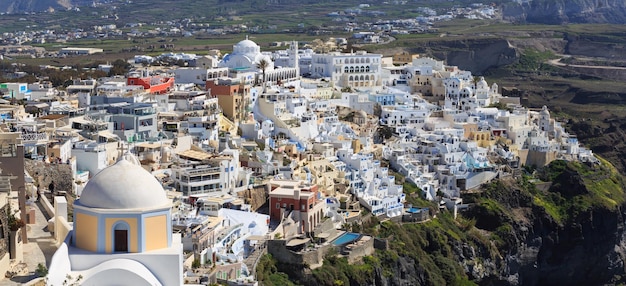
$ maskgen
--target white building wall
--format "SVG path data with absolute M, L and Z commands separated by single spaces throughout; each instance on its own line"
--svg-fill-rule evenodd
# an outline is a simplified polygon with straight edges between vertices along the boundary
M 200 85 L 204 86 L 206 84 L 207 76 L 207 69 L 195 68 L 180 68 L 172 70 L 175 76 L 175 80 L 177 84 L 191 83 Z
M 72 153 L 76 158 L 77 170 L 86 170 L 90 172 L 90 174 L 95 175 L 100 171 L 108 166 L 106 153 L 104 150 L 96 152 L 86 151 L 82 149 L 73 149 Z
M 311 73 L 313 76 L 326 77 L 330 77 L 334 83 L 341 86 L 360 87 L 381 86 L 381 69 L 382 55 L 378 54 L 368 54 L 362 51 L 355 53 L 340 53 L 318 54 L 312 55 Z

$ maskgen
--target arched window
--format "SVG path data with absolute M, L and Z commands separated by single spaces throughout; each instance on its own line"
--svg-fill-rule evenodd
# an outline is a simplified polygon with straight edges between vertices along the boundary
M 364 76 L 362 74 L 360 77 L 360 81 L 363 81 L 364 80 Z
M 349 79 L 349 81 L 353 81 L 353 76 L 350 76 Z
M 347 66 L 344 68 L 344 72 L 347 73 L 349 72 L 349 68 Z
M 129 225 L 123 221 L 119 221 L 114 224 L 113 229 L 113 245 L 114 252 L 128 252 L 129 250 L 128 246 L 129 236 Z
M 361 65 L 360 72 L 365 72 L 365 68 L 366 67 L 362 66 Z
M 366 66 L 366 72 L 370 72 L 370 67 L 368 66 Z
M 370 58 L 367 58 L 366 61 L 366 63 L 370 63 Z
M 351 66 L 350 69 L 350 73 L 354 73 L 354 67 Z

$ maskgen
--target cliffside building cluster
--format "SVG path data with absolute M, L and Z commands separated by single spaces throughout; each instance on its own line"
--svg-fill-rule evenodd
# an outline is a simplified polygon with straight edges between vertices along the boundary
M 335 248 L 353 262 L 374 251 L 377 239 L 341 230 L 346 224 L 359 223 L 364 215 L 393 220 L 418 221 L 428 219 L 428 211 L 407 204 L 403 186 L 404 181 L 417 185 L 425 199 L 441 201 L 452 210 L 462 206 L 462 194 L 498 177 L 514 175 L 521 165 L 543 166 L 556 159 L 594 161 L 593 153 L 585 148 L 554 119 L 546 107 L 535 111 L 521 106 L 518 98 L 502 96 L 498 85 L 437 60 L 414 55 L 390 57 L 361 51 L 348 53 L 300 50 L 296 41 L 285 51 L 265 52 L 249 38 L 234 45 L 232 52 L 222 57 L 186 55 L 201 66 L 176 68 L 159 72 L 141 65 L 124 77 L 77 80 L 63 92 L 45 84 L 0 83 L 0 89 L 7 98 L 25 99 L 26 106 L 1 105 L 4 157 L 23 162 L 24 158 L 71 166 L 77 200 L 73 202 L 73 217 L 58 211 L 53 222 L 59 248 L 50 263 L 48 284 L 61 284 L 67 276 L 83 278 L 90 286 L 115 281 L 137 285 L 171 285 L 213 282 L 255 286 L 255 268 L 259 255 L 268 251 L 281 261 L 320 266 L 325 253 Z M 19 171 L 6 170 L 14 185 L 25 185 Z M 403 59 L 403 65 L 394 65 L 394 60 Z

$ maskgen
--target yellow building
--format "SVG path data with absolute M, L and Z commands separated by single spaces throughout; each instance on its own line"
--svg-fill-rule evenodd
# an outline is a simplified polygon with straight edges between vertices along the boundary
M 182 245 L 180 235 L 173 236 L 170 211 L 171 203 L 160 183 L 148 172 L 143 169 L 135 157 L 127 154 L 115 164 L 103 170 L 90 179 L 84 189 L 80 198 L 74 202 L 74 228 L 52 258 L 48 279 L 49 285 L 61 285 L 68 275 L 72 277 L 82 276 L 81 284 L 86 285 L 182 285 Z
M 207 90 L 210 90 L 212 96 L 218 97 L 218 103 L 224 115 L 232 121 L 237 122 L 246 120 L 247 112 L 246 108 L 250 101 L 251 89 L 250 85 L 244 84 L 242 82 L 234 81 L 226 81 L 222 82 L 216 81 L 207 81 Z
M 475 132 L 470 132 L 468 140 L 469 139 L 475 141 L 479 147 L 488 147 L 494 145 L 497 141 L 491 136 L 491 132 L 489 131 L 473 131 Z
M 413 61 L 413 60 L 419 58 L 419 54 L 411 54 L 405 51 L 403 52 L 394 54 L 392 57 L 394 66 L 395 65 L 403 65 L 414 62 Z

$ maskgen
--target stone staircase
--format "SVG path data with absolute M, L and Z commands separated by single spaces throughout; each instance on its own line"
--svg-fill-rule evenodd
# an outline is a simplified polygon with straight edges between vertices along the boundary
M 245 260 L 244 258 L 244 263 L 247 267 L 247 268 L 254 277 L 256 277 L 256 267 L 261 257 L 267 253 L 267 243 L 264 241 L 257 246 L 256 246 L 254 250 L 251 255 L 249 255 Z

